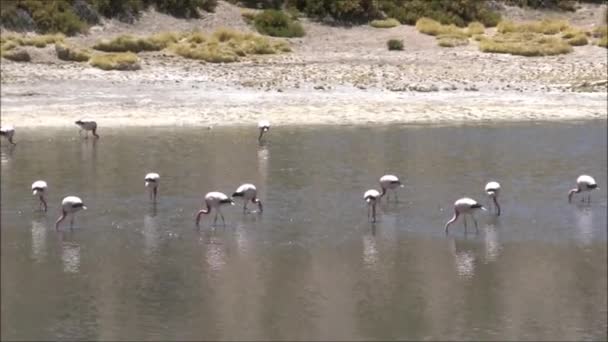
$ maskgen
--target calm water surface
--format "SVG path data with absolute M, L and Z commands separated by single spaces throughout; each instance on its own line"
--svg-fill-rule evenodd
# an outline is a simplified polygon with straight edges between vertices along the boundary
M 607 338 L 607 156 L 606 121 L 563 124 L 503 124 L 499 126 L 415 127 L 273 127 L 264 146 L 257 145 L 255 128 L 194 129 L 190 128 L 100 129 L 100 141 L 78 139 L 77 128 L 40 131 L 18 129 L 15 148 L 1 146 L 1 339 L 116 340 L 287 339 L 360 340 L 387 339 L 594 340 Z M 231 194 L 243 181 L 256 184 L 265 207 L 263 215 L 243 214 L 240 204 L 225 209 L 226 227 L 212 227 L 210 217 L 205 217 L 199 231 L 192 222 L 206 192 L 216 190 Z M 462 222 L 457 222 L 446 237 L 442 231 L 456 199 L 466 195 L 487 203 L 483 190 L 487 180 L 501 181 L 503 215 L 499 218 L 479 214 L 480 234 L 464 234 Z M 363 192 L 378 186 L 377 179 L 386 172 L 401 175 L 405 184 L 398 203 L 381 204 L 378 224 L 367 223 Z M 80 196 L 90 209 L 77 214 L 74 231 L 56 232 L 53 226 L 61 199 L 68 194 Z M 601 188 L 593 193 L 591 204 L 567 203 L 567 193 L 580 173 L 593 174 Z M 42 178 L 49 183 L 49 213 L 40 213 L 30 190 L 31 182 Z M 143 176 L 152 170 L 161 174 L 159 204 L 154 208 L 145 193 Z

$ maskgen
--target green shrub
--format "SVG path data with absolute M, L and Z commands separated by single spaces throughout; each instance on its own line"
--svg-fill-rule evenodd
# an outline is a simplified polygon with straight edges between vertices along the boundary
M 395 39 L 391 39 L 387 41 L 387 46 L 389 51 L 396 50 L 403 50 L 404 46 L 403 41 L 401 40 Z
M 32 59 L 31 58 L 29 54 L 26 50 L 14 48 L 6 51 L 1 52 L 2 57 L 3 57 L 10 60 L 18 62 L 28 62 Z
M 304 29 L 299 22 L 294 21 L 282 11 L 274 10 L 264 10 L 264 11 L 256 15 L 254 19 L 254 25 L 258 31 L 263 34 L 278 37 L 301 37 L 305 35 Z
M 524 33 L 516 32 L 497 35 L 493 37 L 481 40 L 479 44 L 480 50 L 484 52 L 502 53 L 525 56 L 542 56 L 563 54 L 571 52 L 572 48 L 568 43 L 561 39 L 556 37 L 549 37 L 539 33 L 523 32 Z
M 62 60 L 69 61 L 85 62 L 89 60 L 91 56 L 90 50 L 82 49 L 67 45 L 63 43 L 56 43 L 55 46 L 56 53 L 58 58 Z
M 453 47 L 467 45 L 469 42 L 468 37 L 464 36 L 464 37 L 460 34 L 441 34 L 436 37 L 438 42 L 438 45 L 442 47 Z
M 144 4 L 153 4 L 159 12 L 167 13 L 176 17 L 187 18 L 200 18 L 199 10 L 203 10 L 211 13 L 217 5 L 217 0 L 144 0 Z
M 138 56 L 133 53 L 127 52 L 125 53 L 120 53 L 98 54 L 92 56 L 90 60 L 90 64 L 95 67 L 105 70 L 136 70 L 140 68 Z
M 393 18 L 387 18 L 389 19 L 381 20 L 374 20 L 370 22 L 370 26 L 377 28 L 390 28 L 395 27 L 400 25 L 399 21 Z
M 490 10 L 487 1 L 453 0 L 410 0 L 406 1 L 392 0 L 385 0 L 380 2 L 380 10 L 384 11 L 389 17 L 395 18 L 404 24 L 414 25 L 420 18 L 425 17 L 433 19 L 443 24 L 454 24 L 461 27 L 472 21 L 478 21 L 489 27 L 495 26 L 500 20 L 500 15 Z

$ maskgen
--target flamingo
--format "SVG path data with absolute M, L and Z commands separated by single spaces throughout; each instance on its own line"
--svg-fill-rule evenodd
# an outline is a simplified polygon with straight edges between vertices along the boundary
M 475 225 L 477 233 L 478 231 L 478 225 L 476 220 L 473 214 L 475 210 L 479 209 L 484 210 L 488 210 L 480 204 L 474 200 L 470 198 L 465 197 L 457 200 L 454 204 L 454 216 L 446 223 L 445 228 L 445 232 L 447 235 L 449 225 L 455 221 L 461 214 L 465 215 L 469 215 L 473 218 Z M 464 222 L 465 232 L 466 234 L 467 227 L 466 220 L 466 216 L 463 217 Z
M 42 180 L 37 180 L 39 181 L 35 181 L 32 185 L 32 191 L 34 196 L 39 196 L 40 204 L 40 206 L 45 213 L 47 210 L 47 205 L 45 197 L 47 188 L 47 184 L 46 182 Z
M 151 200 L 152 198 L 154 202 L 156 202 L 157 194 L 159 183 L 160 177 L 158 173 L 147 173 L 145 177 L 145 187 L 151 188 L 150 194 Z
M 260 133 L 258 139 L 259 142 L 261 142 L 263 134 L 268 131 L 269 131 L 270 127 L 270 125 L 269 121 L 265 120 L 262 120 L 258 122 L 258 126 Z
M 370 217 L 370 206 L 371 208 L 371 212 L 372 222 L 376 222 L 376 207 L 377 199 L 378 201 L 381 197 L 381 196 L 380 192 L 374 189 L 370 189 L 364 193 L 364 199 L 368 205 L 368 221 Z
M 393 190 L 393 191 L 399 187 L 403 187 L 398 177 L 394 175 L 387 174 L 387 175 L 382 176 L 379 181 L 382 189 L 382 194 L 381 192 L 380 198 L 382 198 L 386 193 L 387 197 L 387 201 L 388 201 L 389 197 L 387 190 Z M 398 196 L 396 192 L 395 193 L 396 199 L 398 202 Z
M 74 214 L 81 210 L 86 210 L 87 208 L 79 197 L 73 196 L 66 196 L 62 201 L 61 207 L 62 213 L 60 217 L 56 220 L 55 227 L 57 231 L 59 226 L 59 225 L 67 216 L 71 214 L 71 218 L 70 227 L 72 230 L 74 221 Z
M 261 200 L 257 196 L 257 191 L 256 187 L 252 184 L 247 183 L 240 185 L 237 189 L 232 195 L 232 197 L 242 197 L 244 205 L 242 210 L 246 213 L 248 200 L 257 204 L 260 213 L 263 212 L 263 206 Z
M 214 219 L 214 225 L 217 221 L 217 216 L 219 212 L 220 215 L 225 226 L 225 221 L 220 209 L 221 205 L 227 204 L 234 205 L 234 201 L 223 193 L 219 192 L 210 192 L 205 195 L 204 199 L 206 207 L 198 211 L 196 218 L 196 223 L 198 227 L 200 220 L 202 214 L 210 214 L 211 210 L 215 208 L 216 212 Z
M 95 121 L 87 119 L 82 119 L 74 122 L 74 123 L 80 127 L 79 134 L 80 136 L 83 129 L 84 131 L 85 129 L 86 134 L 85 138 L 88 138 L 88 131 L 92 131 L 93 136 L 97 138 L 99 138 L 99 134 L 98 136 L 96 132 L 97 127 L 97 123 Z
M 599 189 L 595 180 L 591 176 L 585 175 L 580 175 L 577 179 L 577 188 L 571 189 L 568 195 L 568 201 L 571 203 L 572 197 L 575 193 L 586 192 L 591 192 L 592 190 Z M 590 203 L 590 193 L 587 197 L 587 202 Z M 582 200 L 584 203 L 584 195 Z
M 486 183 L 485 190 L 487 194 L 492 200 L 496 208 L 497 212 L 497 216 L 500 216 L 501 210 L 501 209 L 497 201 L 497 198 L 499 194 L 501 187 L 499 183 L 494 181 L 493 181 Z
M 13 137 L 15 133 L 15 129 L 12 125 L 8 125 L 0 128 L 0 136 L 2 136 L 6 138 L 12 145 L 16 145 L 13 140 Z

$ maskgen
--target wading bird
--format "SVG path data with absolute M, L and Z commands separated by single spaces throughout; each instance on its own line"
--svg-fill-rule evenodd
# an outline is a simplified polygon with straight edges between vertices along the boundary
M 88 131 L 92 131 L 93 136 L 97 138 L 99 138 L 99 134 L 98 136 L 96 132 L 97 127 L 97 123 L 95 121 L 86 119 L 82 119 L 77 121 L 74 123 L 80 127 L 79 134 L 80 136 L 83 129 L 86 133 L 85 138 L 88 138 Z
M 568 197 L 568 201 L 571 202 L 572 196 L 576 193 L 587 192 L 591 192 L 592 190 L 599 189 L 595 180 L 590 176 L 586 175 L 582 175 L 577 178 L 577 187 L 569 191 Z M 587 202 L 591 203 L 590 202 L 590 193 L 587 197 Z M 584 195 L 582 200 L 584 203 Z
M 71 215 L 70 228 L 73 229 L 74 217 L 75 213 L 81 210 L 86 210 L 87 208 L 79 197 L 73 196 L 67 196 L 62 200 L 61 209 L 62 214 L 57 220 L 55 224 L 56 231 L 58 230 L 59 224 L 69 215 Z
M 396 189 L 403 186 L 400 181 L 398 177 L 393 175 L 384 175 L 379 180 L 382 191 L 380 198 L 381 198 L 386 195 L 387 197 L 387 202 L 389 198 L 389 196 L 387 192 L 388 190 L 392 190 L 394 191 L 396 200 L 398 201 L 398 196 L 395 190 Z
M 501 210 L 497 200 L 501 187 L 499 183 L 494 181 L 493 181 L 486 183 L 485 190 L 487 194 L 493 202 L 496 209 L 497 216 L 500 216 Z
M 13 126 L 9 125 L 8 125 L 0 128 L 0 136 L 5 137 L 12 145 L 16 145 L 13 140 L 13 137 L 15 133 L 15 129 Z
M 210 192 L 205 195 L 204 200 L 206 207 L 198 211 L 196 218 L 196 224 L 199 225 L 200 219 L 202 214 L 209 214 L 213 208 L 216 211 L 214 219 L 214 225 L 217 221 L 218 212 L 221 217 L 224 224 L 225 225 L 224 217 L 220 209 L 221 206 L 227 204 L 234 205 L 234 201 L 223 193 L 219 192 Z
M 35 181 L 32 185 L 32 191 L 34 196 L 38 196 L 39 198 L 41 211 L 42 210 L 46 212 L 47 210 L 47 203 L 45 197 L 46 196 L 47 184 L 46 182 L 42 180 L 37 180 L 39 181 Z
M 156 202 L 160 176 L 159 175 L 158 173 L 147 173 L 145 177 L 145 188 L 146 186 L 149 190 L 150 198 L 151 199 L 155 202 Z
M 377 200 L 379 200 L 381 196 L 379 192 L 378 191 L 374 189 L 370 189 L 364 193 L 364 199 L 366 202 L 368 206 L 368 221 L 370 217 L 370 208 L 371 210 L 371 214 L 372 222 L 376 222 L 376 206 Z
M 245 213 L 247 209 L 247 203 L 250 201 L 258 205 L 259 213 L 263 212 L 263 206 L 261 200 L 257 196 L 257 191 L 256 187 L 252 184 L 243 184 L 238 187 L 236 191 L 232 195 L 232 197 L 242 197 L 244 205 L 243 210 Z
M 474 200 L 470 198 L 465 197 L 457 200 L 454 204 L 454 216 L 446 223 L 445 228 L 445 232 L 447 235 L 449 225 L 455 221 L 462 213 L 465 230 L 465 234 L 467 231 L 466 215 L 470 215 L 474 221 L 476 230 L 478 233 L 478 225 L 476 220 L 473 214 L 477 209 L 486 210 L 482 205 L 478 203 Z
M 261 142 L 263 134 L 270 130 L 270 125 L 269 121 L 266 120 L 262 120 L 258 122 L 259 134 L 258 141 Z

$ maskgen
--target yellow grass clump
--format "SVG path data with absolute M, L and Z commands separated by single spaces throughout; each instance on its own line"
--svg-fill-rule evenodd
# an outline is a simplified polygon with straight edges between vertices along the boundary
M 454 25 L 443 25 L 437 21 L 429 18 L 424 17 L 419 19 L 416 23 L 416 28 L 419 32 L 430 35 L 435 36 L 442 34 L 465 34 L 464 30 Z
M 531 33 L 554 34 L 564 31 L 570 28 L 569 22 L 567 20 L 555 19 L 543 19 L 545 20 L 537 21 L 516 23 L 512 21 L 503 21 L 498 24 L 497 29 L 498 33 L 522 33 L 527 32 Z
M 68 45 L 64 43 L 56 43 L 55 46 L 56 53 L 58 58 L 62 60 L 68 61 L 87 62 L 91 57 L 91 52 L 87 49 L 83 49 Z
M 485 30 L 485 26 L 482 23 L 478 22 L 472 22 L 467 25 L 466 33 L 470 36 L 484 34 Z
M 14 61 L 19 62 L 28 62 L 32 59 L 31 58 L 28 52 L 23 49 L 19 48 L 9 49 L 11 50 L 2 51 L 1 53 L 1 57 Z
M 170 50 L 183 57 L 193 59 L 200 60 L 212 63 L 225 63 L 236 62 L 238 58 L 249 55 L 266 54 L 273 54 L 291 51 L 286 42 L 282 41 L 276 41 L 256 34 L 248 33 L 244 33 L 230 29 L 219 29 L 208 36 L 199 32 L 194 32 L 184 37 L 178 43 L 171 45 Z
M 484 52 L 498 53 L 502 53 L 525 56 L 542 56 L 564 54 L 572 51 L 572 47 L 562 39 L 555 37 L 549 37 L 539 33 L 523 32 L 513 32 L 511 33 L 499 34 L 493 37 L 482 39 L 479 44 L 480 50 Z
M 119 53 L 97 54 L 92 56 L 90 60 L 90 64 L 95 67 L 105 70 L 135 70 L 140 69 L 139 60 L 136 54 L 129 52 Z
M 147 37 L 137 37 L 129 35 L 122 35 L 110 40 L 104 39 L 96 43 L 93 47 L 94 49 L 107 52 L 133 52 L 135 53 L 143 51 L 159 51 L 165 48 L 172 43 L 176 42 L 180 39 L 181 35 L 177 33 L 169 32 L 163 32 L 165 33 L 160 33 Z
M 464 37 L 460 34 L 441 34 L 436 37 L 438 42 L 438 45 L 442 47 L 454 47 L 466 45 L 469 43 L 468 37 L 464 36 Z
M 391 18 L 386 18 L 388 19 L 380 20 L 374 20 L 370 22 L 370 26 L 374 27 L 375 28 L 390 28 L 395 27 L 400 25 L 400 23 L 397 19 Z
M 608 48 L 608 36 L 605 36 L 598 41 L 598 46 L 605 47 L 603 48 Z
M 1 43 L 4 44 L 11 41 L 15 44 L 21 46 L 34 46 L 40 48 L 44 48 L 47 44 L 51 44 L 63 41 L 65 37 L 63 34 L 48 34 L 44 35 L 7 35 L 3 37 Z

